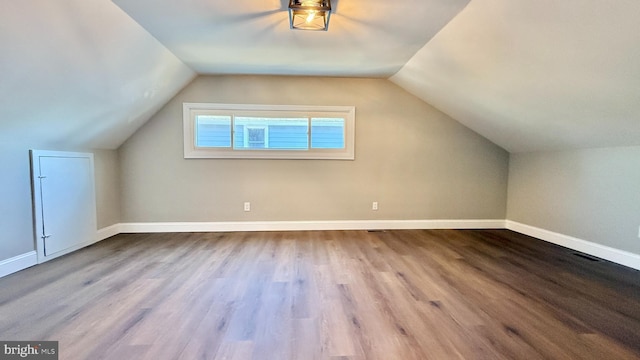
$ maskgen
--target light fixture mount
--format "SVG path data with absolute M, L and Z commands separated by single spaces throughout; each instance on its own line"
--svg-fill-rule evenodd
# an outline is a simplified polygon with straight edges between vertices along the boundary
M 331 11 L 331 4 L 330 0 L 289 0 L 289 12 L 290 28 L 297 30 L 305 30 L 326 31 L 328 28 Z

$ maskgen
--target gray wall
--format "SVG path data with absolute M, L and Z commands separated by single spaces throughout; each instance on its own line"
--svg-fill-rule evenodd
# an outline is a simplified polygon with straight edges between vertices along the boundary
M 575 237 L 603 245 L 640 254 L 640 240 L 638 236 L 638 228 L 640 224 L 640 147 L 622 147 L 556 152 L 511 154 L 510 159 L 507 218 L 514 221 Z
M 33 233 L 29 159 L 28 148 L 24 146 L 12 146 L 12 144 L 0 143 L 0 261 L 31 251 L 35 249 Z
M 173 99 L 119 149 L 121 168 L 123 222 L 206 221 L 412 219 L 504 219 L 506 212 L 506 194 L 508 170 L 508 153 L 387 80 L 256 76 L 201 76 Z M 356 105 L 356 161 L 301 160 L 224 160 L 183 158 L 182 102 L 314 105 Z M 252 202 L 252 212 L 243 212 L 244 201 Z M 371 201 L 379 201 L 380 211 L 371 211 Z
M 120 176 L 120 168 L 118 154 L 116 150 L 94 150 L 94 159 L 96 190 L 97 220 L 98 230 L 121 222 L 121 199 Z
M 29 149 L 82 151 L 84 150 L 49 147 L 46 143 L 35 140 L 31 141 L 27 139 L 15 141 L 6 138 L 0 144 L 0 261 L 35 250 L 33 227 L 29 157 Z M 119 181 L 117 154 L 115 150 L 94 151 L 98 226 L 100 228 L 115 224 L 120 222 Z

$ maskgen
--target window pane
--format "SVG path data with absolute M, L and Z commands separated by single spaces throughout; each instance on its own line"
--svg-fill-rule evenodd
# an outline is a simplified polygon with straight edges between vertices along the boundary
M 196 147 L 231 147 L 231 116 L 198 115 L 196 118 L 196 122 L 195 126 L 196 134 L 195 143 Z
M 284 105 L 183 103 L 184 155 L 185 159 L 196 158 L 240 159 L 321 159 L 354 160 L 355 126 L 355 106 L 318 106 Z
M 345 146 L 345 120 L 342 118 L 311 118 L 311 147 L 315 149 L 343 149 Z
M 274 118 L 244 117 L 236 116 L 234 124 L 234 149 L 260 149 L 283 150 L 303 150 L 308 149 L 308 118 Z

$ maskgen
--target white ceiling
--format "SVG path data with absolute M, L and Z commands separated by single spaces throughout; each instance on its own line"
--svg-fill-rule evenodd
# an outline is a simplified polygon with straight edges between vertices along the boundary
M 194 77 L 195 73 L 109 0 L 0 0 L 0 143 L 29 141 L 27 145 L 51 148 L 116 148 Z
M 408 62 L 391 80 L 511 152 L 520 152 L 599 147 L 640 145 L 640 0 L 516 0 L 474 0 Z
M 205 0 L 113 0 L 125 11 L 171 51 L 194 70 L 203 74 L 267 74 L 387 77 L 395 73 L 467 4 L 468 0 L 333 0 L 329 32 L 293 31 L 289 29 L 287 8 L 289 0 L 237 0 L 233 1 Z
M 640 0 L 394 0 L 335 0 L 329 32 L 289 31 L 285 0 L 46 0 L 0 0 L 0 141 L 11 141 L 25 135 L 52 145 L 116 148 L 197 74 L 268 74 L 380 77 L 389 79 L 511 152 L 614 146 L 640 145 Z

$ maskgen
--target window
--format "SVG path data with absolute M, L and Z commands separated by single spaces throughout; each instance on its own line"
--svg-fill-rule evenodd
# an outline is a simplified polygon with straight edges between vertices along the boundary
M 281 159 L 354 159 L 355 123 L 355 107 L 335 106 L 296 106 L 183 103 L 184 144 L 184 158 L 258 158 Z

